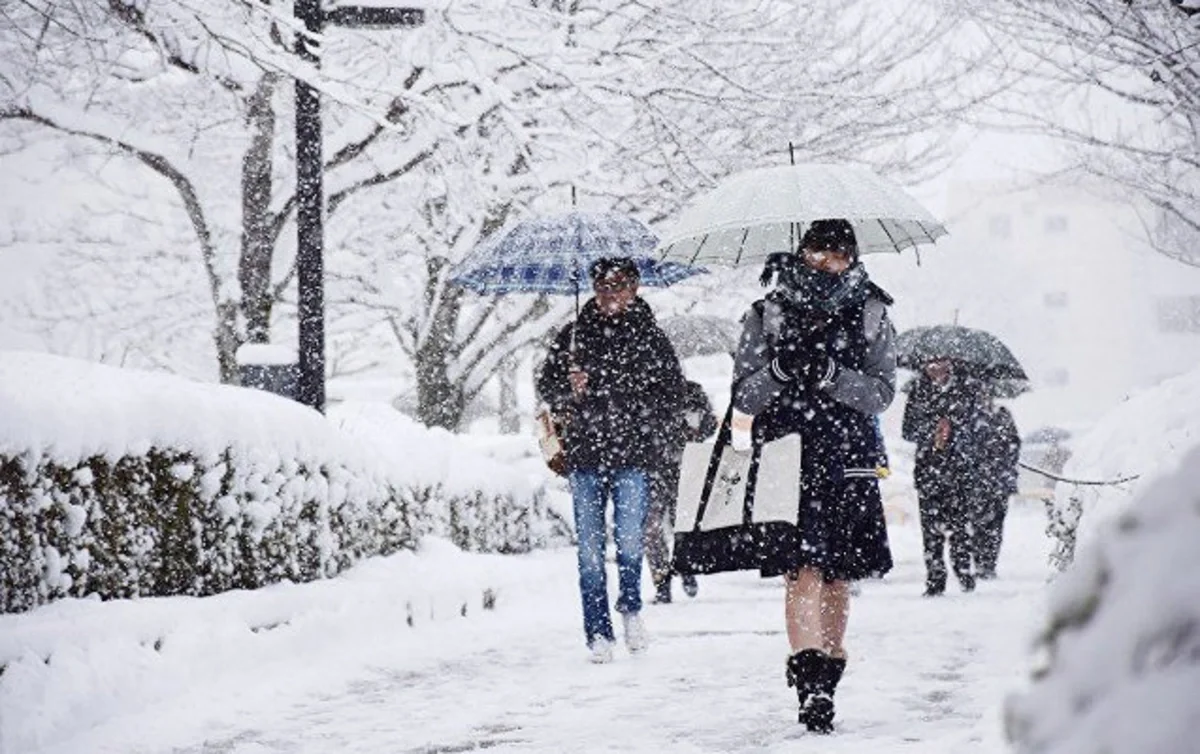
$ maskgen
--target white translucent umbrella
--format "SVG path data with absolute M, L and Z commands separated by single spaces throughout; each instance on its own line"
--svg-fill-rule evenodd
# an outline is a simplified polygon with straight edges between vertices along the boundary
M 729 177 L 682 212 L 673 228 L 663 236 L 658 247 L 659 259 L 691 264 L 716 264 L 735 265 L 760 263 L 773 253 L 794 251 L 806 227 L 814 220 L 842 218 L 853 223 L 860 253 L 898 252 L 921 243 L 932 243 L 948 230 L 901 188 L 863 167 L 831 164 L 799 164 L 747 170 Z

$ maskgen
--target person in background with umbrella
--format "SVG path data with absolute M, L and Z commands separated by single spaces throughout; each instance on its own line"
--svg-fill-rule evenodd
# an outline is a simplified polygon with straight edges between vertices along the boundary
M 656 590 L 654 601 L 657 605 L 672 603 L 672 569 L 669 543 L 673 530 L 679 482 L 680 467 L 685 446 L 688 442 L 702 442 L 717 430 L 718 422 L 706 393 L 699 383 L 686 381 L 680 406 L 663 444 L 664 455 L 650 473 L 650 503 L 644 531 L 644 543 L 647 561 Z M 695 574 L 683 574 L 681 580 L 684 593 L 693 598 L 698 594 L 698 583 Z
M 918 496 L 926 574 L 925 597 L 944 594 L 947 578 L 944 552 L 948 538 L 952 568 L 964 592 L 972 592 L 975 587 L 971 526 L 975 507 L 976 477 L 982 473 L 979 424 L 987 397 L 987 384 L 971 376 L 964 364 L 939 357 L 925 362 L 909 394 L 902 422 L 902 438 L 916 444 L 914 481 Z
M 538 396 L 565 420 L 566 465 L 572 496 L 578 548 L 578 565 L 585 637 L 592 662 L 611 662 L 615 644 L 608 597 L 605 558 L 607 501 L 612 500 L 619 586 L 616 610 L 622 615 L 626 646 L 633 654 L 647 649 L 648 635 L 641 614 L 641 579 L 644 525 L 649 498 L 649 473 L 664 456 L 664 430 L 679 417 L 684 381 L 680 364 L 667 337 L 658 326 L 649 305 L 638 296 L 639 268 L 634 260 L 625 257 L 599 259 L 589 269 L 594 295 L 583 307 L 577 319 L 559 332 L 537 377 Z
M 764 542 L 763 576 L 786 574 L 785 615 L 790 652 L 786 665 L 787 684 L 796 688 L 800 721 L 811 731 L 827 733 L 833 730 L 835 692 L 847 664 L 844 637 L 849 615 L 851 581 L 885 574 L 893 567 L 877 473 L 879 447 L 875 416 L 887 408 L 894 396 L 896 359 L 892 343 L 894 332 L 886 312 L 892 298 L 869 280 L 860 260 L 853 225 L 839 218 L 813 221 L 801 238 L 798 253 L 772 255 L 765 266 L 763 284 L 777 277 L 776 288 L 747 313 L 734 367 L 733 400 L 737 411 L 753 416 L 751 431 L 756 441 L 767 442 L 798 431 L 802 437 L 800 523 L 788 542 Z
M 972 518 L 972 547 L 978 579 L 995 579 L 1009 497 L 1017 492 L 1018 466 L 1021 444 L 1019 432 L 1011 413 L 1006 407 L 996 404 L 992 391 L 987 391 L 981 400 L 981 412 L 975 423 L 981 455 L 975 480 L 974 508 Z

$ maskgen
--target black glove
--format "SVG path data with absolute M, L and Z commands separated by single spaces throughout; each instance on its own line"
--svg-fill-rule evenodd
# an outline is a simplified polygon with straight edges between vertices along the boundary
M 781 345 L 771 363 L 772 372 L 777 379 L 784 382 L 799 381 L 807 388 L 812 389 L 822 387 L 833 382 L 837 375 L 838 365 L 833 359 L 814 349 L 803 348 L 799 343 L 792 342 Z

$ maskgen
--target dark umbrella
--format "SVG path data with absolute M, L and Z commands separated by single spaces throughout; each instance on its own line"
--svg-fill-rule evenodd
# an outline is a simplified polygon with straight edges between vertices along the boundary
M 983 380 L 992 397 L 998 399 L 1013 399 L 1031 390 L 1027 380 L 1001 379 Z M 906 394 L 911 393 L 917 378 L 913 378 L 904 383 L 900 388 L 900 392 Z
M 898 365 L 915 370 L 932 361 L 947 360 L 959 363 L 981 378 L 993 380 L 1010 380 L 1027 381 L 1028 377 L 1023 368 L 1005 344 L 989 332 L 957 325 L 938 325 L 914 328 L 899 335 L 896 342 Z

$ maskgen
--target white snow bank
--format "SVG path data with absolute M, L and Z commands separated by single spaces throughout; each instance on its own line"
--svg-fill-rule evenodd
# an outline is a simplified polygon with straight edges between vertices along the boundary
M 290 400 L 261 391 L 191 381 L 174 375 L 119 368 L 35 352 L 0 351 L 0 453 L 17 453 L 34 449 L 66 466 L 96 455 L 112 458 L 141 454 L 151 447 L 189 449 L 200 455 L 216 456 L 232 445 L 243 448 L 268 447 L 286 457 L 325 458 L 354 466 L 379 464 L 379 457 L 359 443 L 332 437 L 328 421 L 319 413 Z
M 1079 549 L 1087 547 L 1106 522 L 1115 518 L 1159 475 L 1178 466 L 1185 451 L 1200 442 L 1200 368 L 1135 394 L 1103 417 L 1092 430 L 1073 445 L 1073 455 L 1063 469 L 1063 476 L 1083 480 L 1111 480 L 1137 475 L 1138 479 L 1122 485 L 1079 486 L 1063 483 L 1057 484 L 1053 515 L 1056 520 L 1052 528 L 1060 542 L 1054 557 L 1064 567 L 1073 557 L 1077 537 Z
M 332 423 L 358 442 L 374 449 L 393 473 L 402 473 L 413 483 L 438 487 L 449 494 L 468 494 L 480 491 L 491 494 L 506 494 L 518 497 L 531 497 L 539 492 L 550 476 L 544 466 L 515 466 L 495 459 L 479 449 L 479 439 L 468 435 L 457 435 L 444 429 L 426 427 L 385 404 L 362 402 L 343 402 L 329 408 L 329 417 Z M 526 442 L 535 446 L 534 438 L 526 438 Z
M 1200 444 L 1194 443 L 1189 452 L 1173 452 L 1175 469 L 1163 478 L 1141 485 L 1135 503 L 1118 516 L 1100 524 L 1091 546 L 1081 551 L 1075 564 L 1054 583 L 1051 592 L 1051 610 L 1040 645 L 1046 654 L 1045 666 L 1027 691 L 1009 700 L 1006 712 L 1008 735 L 1020 751 L 1050 754 L 1184 754 L 1197 751 L 1196 731 L 1200 718 L 1200 554 Z M 1168 392 L 1179 397 L 1185 384 L 1177 384 Z
M 201 456 L 215 456 L 229 448 L 269 448 L 284 458 L 317 458 L 384 471 L 392 483 L 438 487 L 454 492 L 479 490 L 522 497 L 531 495 L 545 482 L 472 450 L 471 442 L 443 430 L 426 428 L 383 404 L 347 403 L 331 407 L 329 419 L 292 400 L 262 391 L 191 381 L 174 375 L 119 368 L 36 352 L 0 351 L 0 455 L 34 449 L 66 466 L 96 455 L 113 458 L 144 453 L 150 447 L 189 449 Z

